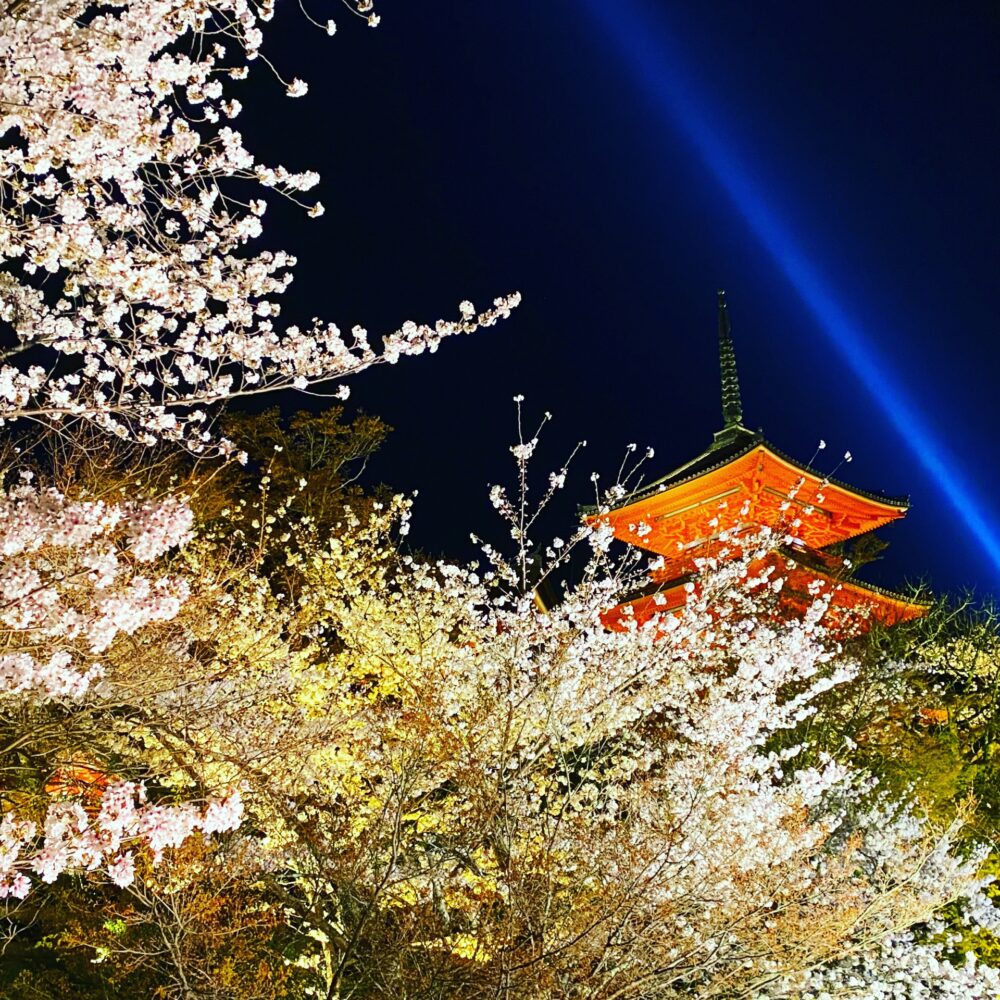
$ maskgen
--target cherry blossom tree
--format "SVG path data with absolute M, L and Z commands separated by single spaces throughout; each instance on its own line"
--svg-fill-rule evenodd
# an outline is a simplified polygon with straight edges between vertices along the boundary
M 188 585 L 179 577 L 146 572 L 162 556 L 191 537 L 191 509 L 175 499 L 114 504 L 103 501 L 70 500 L 54 489 L 36 489 L 26 473 L 21 483 L 0 494 L 0 633 L 4 642 L 0 662 L 0 716 L 6 717 L 26 705 L 58 702 L 70 707 L 86 699 L 107 671 L 102 659 L 119 636 L 133 636 L 150 624 L 174 619 L 188 595 Z M 68 868 L 93 870 L 107 861 L 110 876 L 119 886 L 130 883 L 135 868 L 129 845 L 145 844 L 158 856 L 166 846 L 176 846 L 196 829 L 208 832 L 231 829 L 238 823 L 242 808 L 238 793 L 201 810 L 192 804 L 176 807 L 148 803 L 141 782 L 107 782 L 95 818 L 78 802 L 56 798 L 47 806 L 40 824 L 7 808 L 0 815 L 0 897 L 24 898 L 31 886 L 29 871 L 48 883 Z M 32 798 L 16 785 L 2 793 L 9 803 Z M 14 737 L 13 746 L 25 746 L 24 733 Z
M 455 995 L 735 997 L 918 996 L 927 983 L 942 997 L 987 996 L 1000 987 L 995 971 L 962 954 L 958 932 L 997 925 L 978 849 L 955 822 L 932 821 L 919 801 L 891 795 L 855 766 L 850 745 L 811 746 L 808 727 L 818 705 L 852 683 L 859 666 L 849 646 L 825 627 L 823 593 L 800 619 L 779 613 L 780 563 L 758 560 L 775 538 L 733 537 L 741 556 L 707 564 L 686 608 L 643 626 L 606 630 L 601 615 L 646 578 L 645 556 L 620 558 L 599 522 L 539 548 L 534 539 L 539 522 L 526 497 L 533 437 L 514 446 L 518 487 L 492 493 L 514 545 L 486 547 L 479 567 L 415 558 L 403 545 L 411 507 L 405 498 L 325 508 L 334 519 L 312 520 L 308 480 L 263 481 L 250 501 L 242 478 L 228 507 L 212 494 L 201 514 L 198 475 L 219 483 L 206 468 L 183 482 L 192 499 L 186 509 L 166 493 L 176 471 L 142 487 L 143 500 L 75 500 L 25 482 L 11 490 L 7 549 L 38 576 L 6 627 L 43 675 L 9 692 L 3 728 L 44 760 L 80 762 L 107 776 L 97 791 L 61 787 L 13 806 L 4 829 L 8 895 L 40 880 L 21 906 L 69 888 L 43 885 L 57 870 L 104 867 L 113 883 L 136 877 L 126 934 L 107 934 L 111 896 L 98 926 L 74 939 L 138 976 L 136 933 L 186 942 L 178 972 L 160 949 L 147 973 L 174 983 L 194 974 L 208 984 L 224 974 L 199 945 L 198 871 L 174 856 L 170 876 L 146 875 L 145 858 L 195 833 L 240 828 L 189 853 L 225 876 L 241 915 L 260 907 L 283 925 L 283 968 L 305 995 Z M 45 628 L 58 617 L 58 634 L 75 630 L 62 686 L 48 681 Z M 544 612 L 531 594 L 539 575 L 563 583 L 558 602 Z M 124 481 L 76 483 L 89 496 L 119 497 Z M 568 481 L 562 469 L 545 484 L 543 502 Z M 191 908 L 170 902 L 176 885 L 190 886 Z M 142 802 L 141 775 L 155 776 L 155 795 Z M 205 941 L 218 942 L 218 913 L 204 926 Z M 144 603 L 162 592 L 175 598 L 168 609 Z
M 295 262 L 287 253 L 248 253 L 248 244 L 260 234 L 266 200 L 247 194 L 253 183 L 296 201 L 319 181 L 317 175 L 257 164 L 229 122 L 241 112 L 225 82 L 242 78 L 261 51 L 261 25 L 273 16 L 272 3 L 165 0 L 96 4 L 82 0 L 10 1 L 0 9 L 0 214 L 0 320 L 9 332 L 0 365 L 0 424 L 25 416 L 61 426 L 80 418 L 103 430 L 149 444 L 164 437 L 201 451 L 209 439 L 206 408 L 238 395 L 337 379 L 373 364 L 436 348 L 442 337 L 493 323 L 518 303 L 515 295 L 480 313 L 463 301 L 459 320 L 424 327 L 409 322 L 373 349 L 361 327 L 345 339 L 334 325 L 315 321 L 308 330 L 274 325 Z M 5 644 L 0 663 L 0 698 L 6 706 L 81 702 L 98 695 L 93 686 L 106 672 L 99 658 L 120 635 L 133 636 L 152 623 L 173 620 L 189 592 L 183 580 L 136 571 L 187 539 L 191 511 L 175 499 L 137 505 L 71 500 L 52 489 L 37 491 L 26 482 L 0 497 Z M 133 877 L 129 842 L 146 843 L 156 854 L 193 832 L 229 829 L 239 820 L 239 795 L 200 809 L 147 804 L 141 783 L 108 783 L 96 818 L 76 802 L 54 802 L 39 823 L 5 810 L 0 835 L 0 894 L 24 897 L 30 885 L 27 868 L 49 882 L 68 867 L 93 869 L 110 857 L 109 873 L 121 885 Z M 291 97 L 304 95 L 306 85 L 295 79 L 286 86 Z M 355 10 L 377 25 L 369 0 Z
M 29 417 L 57 424 L 84 419 L 112 433 L 149 443 L 166 437 L 203 450 L 210 408 L 233 397 L 342 379 L 372 365 L 437 348 L 442 338 L 493 324 L 518 304 L 517 294 L 499 298 L 484 312 L 463 301 L 458 318 L 430 325 L 407 322 L 374 347 L 361 326 L 344 335 L 333 323 L 315 320 L 306 328 L 280 324 L 280 298 L 291 282 L 295 259 L 285 252 L 252 252 L 249 245 L 261 235 L 268 191 L 290 199 L 318 217 L 323 205 L 305 200 L 319 176 L 260 163 L 231 123 L 242 111 L 230 81 L 247 76 L 249 62 L 262 62 L 263 25 L 274 15 L 274 0 L 40 0 L 30 3 L 8 2 L 0 13 L 0 321 L 7 333 L 0 363 L 0 420 Z M 286 84 L 290 98 L 307 92 L 302 80 Z M 369 1 L 354 10 L 378 23 Z
M 608 631 L 601 614 L 644 579 L 648 566 L 619 559 L 606 530 L 585 526 L 541 550 L 532 538 L 537 520 L 522 492 L 492 494 L 515 542 L 510 560 L 488 545 L 480 567 L 416 559 L 402 545 L 411 505 L 403 497 L 315 529 L 302 503 L 266 489 L 234 521 L 224 514 L 189 544 L 176 568 L 190 591 L 173 622 L 136 632 L 142 647 L 108 676 L 119 708 L 104 739 L 123 748 L 141 740 L 145 762 L 183 796 L 200 787 L 241 787 L 245 814 L 242 826 L 219 851 L 233 850 L 249 889 L 281 901 L 284 922 L 298 941 L 287 958 L 307 995 L 480 995 L 501 990 L 523 996 L 764 998 L 878 996 L 991 996 L 1000 986 L 996 971 L 956 951 L 955 923 L 938 922 L 944 908 L 957 909 L 964 927 L 996 926 L 981 867 L 984 852 L 965 839 L 961 821 L 936 823 L 917 801 L 892 796 L 854 765 L 848 744 L 816 753 L 806 733 L 819 703 L 853 682 L 859 663 L 823 623 L 827 597 L 820 593 L 802 619 L 779 613 L 780 563 L 754 569 L 775 538 L 733 537 L 743 555 L 706 564 L 689 605 L 646 626 Z M 539 574 L 567 578 L 558 602 L 543 612 L 530 586 Z M 151 922 L 173 919 L 156 890 L 139 888 Z M 527 484 L 532 440 L 515 445 L 519 483 Z M 187 941 L 195 936 L 193 916 L 179 913 Z M 97 934 L 102 949 L 134 948 Z M 560 470 L 541 495 L 563 488 Z M 135 676 L 135 660 L 160 667 Z
M 229 122 L 241 111 L 225 84 L 246 76 L 249 62 L 260 57 L 261 25 L 273 16 L 272 3 L 162 0 L 97 4 L 83 0 L 11 1 L 0 8 L 0 261 L 0 321 L 8 331 L 0 362 L 0 425 L 24 416 L 61 427 L 78 420 L 145 444 L 174 439 L 199 452 L 209 441 L 207 409 L 234 396 L 337 379 L 374 364 L 435 348 L 443 337 L 493 323 L 518 303 L 516 294 L 480 313 L 463 301 L 459 320 L 429 326 L 406 323 L 374 350 L 360 327 L 346 339 L 334 325 L 315 321 L 309 329 L 275 326 L 295 261 L 288 253 L 249 253 L 268 203 L 251 188 L 269 188 L 321 215 L 321 203 L 303 204 L 300 196 L 315 186 L 318 176 L 256 163 Z M 119 635 L 134 636 L 151 623 L 172 621 L 189 593 L 183 580 L 135 571 L 187 539 L 191 513 L 182 502 L 168 499 L 143 505 L 72 500 L 51 489 L 37 491 L 25 482 L 0 497 L 5 602 L 0 612 L 6 640 L 0 663 L 0 697 L 5 708 L 101 701 L 93 684 L 107 673 L 100 659 Z M 76 802 L 56 801 L 33 819 L 18 810 L 4 811 L 0 833 L 0 894 L 22 898 L 30 888 L 29 870 L 49 882 L 67 868 L 93 869 L 107 860 L 115 883 L 129 883 L 134 868 L 128 845 L 176 846 L 192 832 L 230 829 L 240 818 L 238 794 L 199 808 L 148 803 L 141 782 L 107 782 L 96 818 Z M 374 26 L 378 20 L 367 0 L 356 8 Z M 286 88 L 293 98 L 306 92 L 305 84 L 295 79 Z M 23 790 L 7 789 L 6 800 L 24 800 Z

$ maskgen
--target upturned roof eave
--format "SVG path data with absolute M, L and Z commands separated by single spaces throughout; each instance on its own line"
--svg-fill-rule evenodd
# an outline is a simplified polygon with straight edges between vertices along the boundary
M 679 478 L 685 470 L 695 466 L 714 452 L 723 450 L 716 442 L 694 458 L 670 471 L 653 482 L 634 491 L 609 508 L 608 512 L 622 509 L 651 496 L 664 493 L 676 487 L 695 480 L 719 469 L 744 456 L 764 439 L 757 434 L 744 448 L 721 459 L 713 465 L 707 466 L 690 475 Z M 579 509 L 584 516 L 592 516 L 601 512 L 601 508 L 595 505 L 581 505 Z
M 853 578 L 841 578 L 830 572 L 797 558 L 795 553 L 782 548 L 780 554 L 802 568 L 807 569 L 831 583 L 864 592 L 866 594 L 902 605 L 915 608 L 931 608 L 935 601 L 906 595 L 878 585 Z M 626 595 L 621 603 L 630 604 L 640 600 L 680 589 L 686 584 L 698 578 L 698 573 L 693 571 L 681 575 L 668 581 L 652 581 Z
M 676 468 L 652 483 L 629 494 L 611 507 L 608 512 L 618 511 L 656 495 L 661 495 L 712 473 L 744 457 L 757 447 L 765 447 L 772 455 L 803 473 L 809 475 L 858 497 L 901 511 L 909 510 L 909 496 L 890 496 L 866 490 L 827 475 L 820 471 L 799 462 L 772 444 L 760 434 L 738 428 L 748 436 L 745 446 L 729 453 L 714 464 L 707 465 L 686 476 L 682 475 L 685 470 L 694 467 L 717 451 L 723 452 L 728 450 L 726 444 L 715 443 L 692 460 Z M 581 513 L 585 516 L 593 516 L 601 512 L 597 506 L 581 507 Z

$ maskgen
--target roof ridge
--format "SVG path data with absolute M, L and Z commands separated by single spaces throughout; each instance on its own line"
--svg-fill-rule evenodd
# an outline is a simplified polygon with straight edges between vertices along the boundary
M 781 555 L 793 561 L 798 565 L 813 571 L 835 583 L 855 587 L 861 590 L 873 593 L 915 606 L 923 606 L 930 607 L 934 603 L 932 599 L 920 599 L 914 596 L 909 596 L 880 585 L 857 579 L 853 577 L 838 577 L 821 567 L 811 563 L 806 559 L 801 558 L 799 553 L 787 546 L 782 546 L 778 550 Z
M 894 496 L 858 487 L 836 478 L 810 466 L 800 462 L 765 439 L 761 442 L 768 447 L 774 454 L 800 469 L 821 478 L 822 481 L 850 491 L 860 496 L 892 506 L 909 509 L 909 495 L 898 495 Z
M 635 490 L 613 506 L 610 510 L 618 510 L 656 494 L 667 491 L 715 471 L 744 456 L 755 447 L 763 446 L 776 456 L 801 471 L 818 478 L 823 482 L 833 485 L 864 498 L 899 509 L 909 509 L 909 499 L 908 495 L 894 496 L 865 489 L 835 478 L 797 460 L 771 443 L 759 433 L 746 432 L 753 435 L 743 447 L 716 463 L 701 469 L 696 473 L 669 482 L 672 478 L 711 455 L 713 451 L 722 451 L 725 446 L 714 444 L 690 461 L 678 467 L 646 486 Z M 591 504 L 580 509 L 595 513 L 599 508 Z

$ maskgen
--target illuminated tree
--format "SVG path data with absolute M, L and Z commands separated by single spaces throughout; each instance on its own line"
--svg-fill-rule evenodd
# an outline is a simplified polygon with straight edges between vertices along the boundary
M 800 620 L 778 614 L 778 570 L 752 571 L 755 540 L 740 539 L 746 557 L 705 566 L 696 601 L 647 627 L 608 631 L 599 615 L 642 580 L 646 567 L 613 557 L 607 530 L 585 528 L 539 551 L 531 539 L 534 511 L 496 489 L 493 497 L 516 541 L 510 562 L 487 546 L 481 568 L 416 559 L 403 548 L 410 502 L 398 497 L 356 516 L 346 504 L 333 520 L 313 521 L 296 480 L 287 476 L 280 490 L 267 483 L 246 506 L 220 511 L 175 554 L 162 548 L 154 565 L 186 595 L 168 620 L 151 621 L 107 646 L 99 685 L 68 705 L 37 698 L 4 722 L 15 739 L 27 741 L 51 790 L 55 762 L 75 761 L 112 781 L 154 776 L 157 798 L 191 802 L 213 789 L 240 788 L 244 823 L 218 843 L 194 841 L 154 871 L 137 851 L 138 882 L 117 900 L 105 884 L 99 924 L 77 917 L 63 935 L 68 953 L 99 956 L 105 983 L 156 982 L 166 996 L 181 996 L 181 978 L 219 985 L 235 961 L 246 975 L 255 948 L 273 986 L 311 995 L 479 996 L 498 989 L 522 996 L 850 997 L 854 980 L 915 992 L 932 968 L 940 997 L 985 996 L 999 984 L 991 968 L 954 962 L 955 935 L 994 922 L 979 872 L 983 854 L 963 842 L 960 822 L 937 824 L 915 803 L 885 795 L 851 764 L 848 746 L 815 747 L 804 728 L 821 702 L 850 687 L 860 665 L 822 625 L 823 598 Z M 523 581 L 573 575 L 556 605 L 543 613 Z M 58 796 L 87 810 L 93 781 L 63 770 Z M 141 950 L 137 941 L 182 940 L 175 958 Z M 524 483 L 531 446 L 515 449 Z M 225 944 L 218 928 L 231 925 L 241 941 Z M 226 888 L 218 906 L 209 905 L 211 884 Z M 70 890 L 59 882 L 49 891 L 56 904 Z M 126 931 L 106 930 L 118 911 Z
M 950 905 L 962 927 L 991 926 L 993 911 L 981 892 L 980 853 L 963 847 L 959 822 L 939 827 L 914 804 L 884 796 L 846 761 L 846 747 L 818 754 L 804 737 L 789 739 L 824 700 L 850 684 L 859 666 L 822 627 L 823 599 L 799 621 L 779 616 L 774 570 L 754 578 L 752 550 L 743 559 L 705 568 L 699 600 L 653 626 L 613 633 L 602 627 L 599 614 L 637 582 L 644 568 L 615 561 L 606 531 L 585 529 L 549 548 L 539 572 L 557 575 L 581 546 L 591 557 L 555 608 L 542 612 L 522 585 L 533 547 L 520 501 L 493 494 L 518 541 L 510 564 L 488 547 L 486 569 L 417 560 L 400 548 L 410 504 L 398 498 L 363 520 L 346 510 L 320 531 L 278 492 L 262 491 L 234 530 L 218 524 L 188 544 L 170 569 L 184 578 L 190 594 L 172 622 L 140 632 L 142 649 L 114 665 L 117 712 L 102 738 L 107 757 L 136 755 L 176 794 L 186 798 L 202 787 L 241 787 L 247 819 L 217 857 L 237 849 L 235 900 L 268 900 L 282 912 L 281 968 L 316 995 L 478 995 L 499 989 L 526 996 L 849 996 L 858 977 L 913 990 L 933 967 L 939 996 L 973 996 L 998 987 L 991 969 L 945 961 L 952 944 L 933 922 Z M 213 918 L 200 926 L 195 907 L 183 917 L 189 967 L 216 968 L 198 941 L 211 939 Z M 145 902 L 140 925 L 157 934 L 156 874 L 134 890 Z M 129 941 L 93 931 L 74 940 L 116 954 L 128 964 Z M 177 875 L 198 898 L 198 875 L 180 865 Z
M 307 571 L 306 622 L 337 638 L 325 666 L 302 691 L 322 719 L 336 706 L 344 719 L 309 777 L 297 814 L 298 884 L 309 888 L 300 917 L 322 942 L 323 988 L 378 992 L 380 981 L 423 996 L 446 982 L 459 994 L 503 987 L 518 995 L 651 996 L 776 996 L 848 990 L 853 955 L 919 977 L 940 949 L 932 944 L 909 945 L 906 935 L 958 895 L 978 898 L 975 873 L 981 856 L 952 855 L 959 829 L 936 830 L 909 808 L 879 801 L 860 775 L 829 757 L 815 766 L 796 766 L 801 747 L 770 753 L 769 741 L 811 715 L 816 697 L 850 680 L 855 668 L 821 627 L 822 601 L 800 622 L 775 620 L 774 579 L 741 580 L 747 564 L 707 570 L 708 596 L 656 628 L 616 634 L 601 629 L 599 615 L 622 592 L 600 550 L 583 582 L 546 614 L 517 589 L 518 565 L 498 564 L 490 574 L 392 558 L 383 540 L 370 539 L 368 554 L 336 541 Z M 953 996 L 997 987 L 992 972 L 955 971 L 948 965 L 939 976 Z

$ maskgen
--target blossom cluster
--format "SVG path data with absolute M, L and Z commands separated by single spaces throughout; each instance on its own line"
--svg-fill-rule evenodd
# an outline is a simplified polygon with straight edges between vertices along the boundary
M 0 820 L 0 897 L 25 898 L 32 886 L 29 871 L 44 883 L 52 883 L 66 870 L 94 871 L 104 864 L 112 881 L 121 888 L 130 885 L 135 878 L 135 847 L 147 846 L 158 860 L 165 848 L 178 847 L 197 830 L 209 834 L 237 829 L 244 809 L 238 790 L 225 798 L 212 800 L 202 809 L 190 802 L 177 806 L 147 803 L 144 785 L 122 781 L 106 787 L 96 816 L 92 818 L 81 803 L 69 801 L 51 803 L 39 828 L 34 822 L 17 818 L 13 812 L 5 812 Z
M 119 633 L 131 634 L 151 623 L 173 619 L 185 600 L 189 589 L 181 578 L 141 572 L 141 564 L 148 564 L 191 537 L 192 511 L 175 497 L 136 503 L 70 499 L 54 489 L 38 489 L 26 482 L 0 493 L 0 625 L 6 645 L 0 657 L 0 697 L 80 699 L 104 670 L 97 656 L 107 650 Z
M 189 595 L 186 580 L 153 569 L 158 561 L 192 537 L 192 510 L 178 497 L 116 502 L 68 497 L 54 488 L 35 487 L 32 474 L 25 471 L 19 484 L 0 493 L 0 626 L 6 647 L 0 658 L 0 705 L 17 709 L 58 701 L 67 709 L 75 703 L 100 700 L 92 685 L 106 673 L 100 656 L 109 652 L 119 634 L 134 635 L 149 625 L 174 620 Z M 120 886 L 130 885 L 135 873 L 134 849 L 147 847 L 156 861 L 165 848 L 179 846 L 196 830 L 208 834 L 234 829 L 242 817 L 242 801 L 238 791 L 200 806 L 190 802 L 170 806 L 147 801 L 144 785 L 126 781 L 108 783 L 100 775 L 104 788 L 96 815 L 60 781 L 53 782 L 42 819 L 26 819 L 27 807 L 5 811 L 0 819 L 0 897 L 23 898 L 31 888 L 31 875 L 50 883 L 66 870 L 93 871 L 105 864 L 109 877 Z
M 279 325 L 280 298 L 291 282 L 294 257 L 282 251 L 249 252 L 247 245 L 261 235 L 267 200 L 243 193 L 248 182 L 297 202 L 319 182 L 317 174 L 258 163 L 232 124 L 242 109 L 228 89 L 260 54 L 263 24 L 273 16 L 273 0 L 121 0 L 105 5 L 86 0 L 40 0 L 5 5 L 0 17 L 0 260 L 0 321 L 11 335 L 0 355 L 0 422 L 26 416 L 58 423 L 82 418 L 114 434 L 148 443 L 170 438 L 202 451 L 211 440 L 207 407 L 236 395 L 339 379 L 378 362 L 435 349 L 442 338 L 493 324 L 518 304 L 518 295 L 502 297 L 482 312 L 463 302 L 458 318 L 430 325 L 407 322 L 374 349 L 361 326 L 344 335 L 335 324 L 315 320 L 306 328 Z M 306 90 L 299 80 L 287 88 L 293 97 Z M 357 9 L 374 18 L 368 2 Z M 322 214 L 318 201 L 308 214 Z
M 940 1000 L 994 1000 L 1000 993 L 1000 971 L 968 952 L 959 963 L 948 960 L 942 953 L 941 947 L 921 942 L 910 932 L 890 936 L 876 949 L 813 971 L 806 979 L 806 985 L 800 992 L 784 994 L 808 1000 L 830 1000 L 842 996 L 863 997 L 867 1000 L 924 1000 L 927 996 Z

